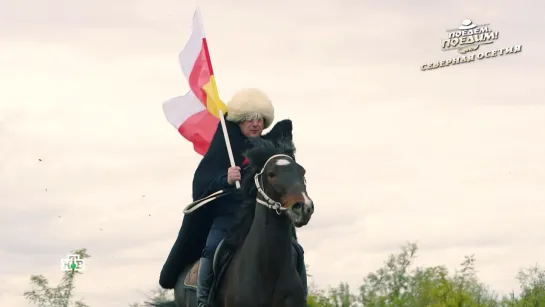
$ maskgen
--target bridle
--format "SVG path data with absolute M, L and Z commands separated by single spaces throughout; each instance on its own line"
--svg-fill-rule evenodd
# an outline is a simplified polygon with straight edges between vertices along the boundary
M 264 192 L 263 187 L 263 180 L 262 176 L 265 169 L 267 165 L 273 158 L 280 157 L 285 157 L 291 160 L 294 160 L 291 156 L 284 154 L 278 154 L 272 156 L 267 160 L 259 173 L 254 176 L 254 180 L 257 190 L 259 193 L 256 199 L 256 202 L 267 207 L 267 208 L 275 210 L 278 215 L 281 215 L 282 212 L 287 210 L 287 208 L 283 207 L 281 203 L 272 199 Z M 264 199 L 260 199 L 260 195 L 262 198 Z

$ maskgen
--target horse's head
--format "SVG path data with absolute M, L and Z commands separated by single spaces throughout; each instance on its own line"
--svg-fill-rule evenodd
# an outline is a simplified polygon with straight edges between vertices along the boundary
M 293 144 L 290 140 L 286 139 L 274 142 L 267 140 L 257 139 L 252 141 L 254 147 L 245 154 L 254 172 L 254 182 L 257 189 L 257 203 L 276 211 L 278 215 L 286 214 L 291 220 L 296 227 L 302 227 L 308 223 L 314 211 L 314 206 L 313 202 L 309 197 L 306 190 L 305 170 L 300 164 L 295 161 L 294 156 L 295 149 Z

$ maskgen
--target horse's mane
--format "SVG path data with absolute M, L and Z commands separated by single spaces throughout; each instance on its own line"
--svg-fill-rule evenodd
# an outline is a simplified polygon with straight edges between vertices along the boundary
M 232 228 L 230 232 L 223 243 L 230 248 L 235 249 L 241 245 L 249 232 L 254 218 L 256 202 L 257 192 L 254 180 L 254 176 L 259 173 L 268 159 L 274 155 L 281 154 L 286 154 L 295 159 L 295 147 L 291 139 L 285 138 L 281 138 L 275 141 L 259 138 L 249 140 L 252 148 L 244 152 L 244 156 L 248 159 L 249 165 L 243 170 L 243 178 L 240 191 L 236 191 L 236 196 L 242 203 L 240 210 L 237 212 L 238 218 L 238 222 Z

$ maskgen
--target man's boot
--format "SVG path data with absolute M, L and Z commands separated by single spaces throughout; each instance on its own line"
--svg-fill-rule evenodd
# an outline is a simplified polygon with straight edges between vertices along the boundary
M 200 258 L 200 264 L 198 273 L 197 288 L 196 294 L 197 298 L 197 307 L 208 307 L 208 300 L 212 282 L 213 280 L 213 261 L 209 259 L 205 258 Z

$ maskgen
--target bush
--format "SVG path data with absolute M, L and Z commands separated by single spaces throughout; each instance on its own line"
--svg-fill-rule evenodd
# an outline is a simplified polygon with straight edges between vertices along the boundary
M 476 277 L 474 256 L 468 256 L 461 262 L 459 270 L 451 274 L 445 266 L 425 267 L 413 267 L 415 257 L 417 250 L 416 244 L 410 243 L 402 247 L 402 251 L 396 255 L 390 255 L 382 267 L 364 278 L 357 294 L 353 294 L 348 284 L 342 282 L 336 287 L 331 287 L 326 291 L 310 286 L 308 301 L 308 307 L 353 307 L 357 306 L 372 307 L 545 307 L 545 271 L 538 266 L 522 269 L 516 277 L 520 285 L 520 290 L 517 296 L 514 291 L 509 295 L 501 296 L 490 290 Z M 40 275 L 31 276 L 32 291 L 25 292 L 26 299 L 40 307 L 89 307 L 82 301 L 73 301 L 75 287 L 74 278 L 80 272 L 66 272 L 60 284 L 55 287 L 50 287 L 46 278 Z M 146 306 L 154 302 L 172 299 L 171 292 L 158 288 L 148 298 L 145 303 L 135 303 L 128 305 L 133 307 Z M 73 252 L 83 258 L 88 258 L 85 248 Z

